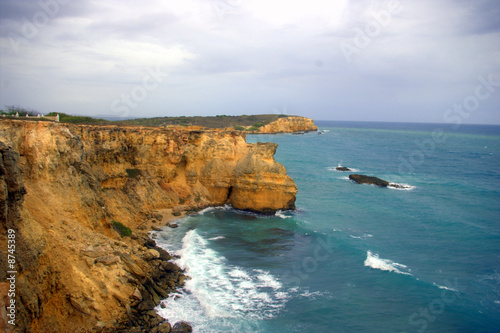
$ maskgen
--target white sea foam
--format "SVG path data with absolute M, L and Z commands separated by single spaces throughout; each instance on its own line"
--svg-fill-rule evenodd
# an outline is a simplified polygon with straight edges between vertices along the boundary
M 197 215 L 203 215 L 208 212 L 214 211 L 217 208 L 213 207 L 209 207 L 207 208 L 203 209 L 197 213 L 199 214 Z
M 223 236 L 217 236 L 210 238 L 208 240 L 212 241 L 224 239 L 226 238 Z
M 340 163 L 337 167 L 327 167 L 327 170 L 332 171 L 345 173 L 347 171 L 340 171 L 335 168 L 340 167 L 341 167 Z M 347 172 L 359 172 L 359 169 L 352 168 L 348 168 L 351 170 Z
M 283 219 L 291 218 L 293 216 L 287 215 L 286 215 L 282 212 L 284 211 L 279 210 L 277 212 L 276 210 L 275 216 L 279 217 Z
M 408 184 L 400 183 L 390 183 L 388 187 L 390 189 L 407 191 L 411 191 L 415 189 L 417 187 Z
M 456 292 L 458 292 L 458 290 L 456 290 L 456 289 L 445 286 L 439 285 L 435 283 L 432 284 L 440 289 Z
M 282 284 L 273 276 L 268 272 L 261 270 L 255 270 L 256 273 L 258 273 L 257 278 L 259 281 L 258 287 L 267 288 L 271 288 L 275 290 L 278 290 L 282 288 Z
M 364 263 L 365 266 L 370 267 L 374 269 L 379 269 L 379 270 L 392 272 L 400 274 L 411 275 L 410 273 L 400 271 L 400 269 L 407 269 L 407 266 L 402 264 L 396 263 L 388 259 L 381 259 L 378 254 L 374 254 L 373 255 L 371 251 L 367 251 L 367 257 Z
M 181 257 L 176 262 L 180 267 L 186 270 L 186 274 L 191 278 L 186 282 L 182 292 L 163 301 L 164 308 L 159 306 L 155 309 L 159 314 L 173 322 L 184 320 L 193 324 L 195 328 L 201 332 L 209 332 L 212 327 L 226 327 L 230 331 L 252 331 L 256 321 L 275 316 L 284 306 L 289 295 L 277 278 L 268 272 L 260 269 L 247 269 L 228 264 L 226 259 L 215 251 L 209 248 L 209 242 L 202 237 L 194 230 L 189 230 L 183 238 L 182 249 L 175 253 Z
M 312 292 L 306 289 L 304 290 L 302 290 L 301 294 L 298 296 L 311 299 L 315 299 L 320 297 L 327 298 L 331 298 L 332 294 L 326 291 L 323 292 L 317 291 Z
M 366 233 L 360 236 L 350 235 L 348 235 L 352 238 L 357 239 L 364 239 L 373 237 L 374 236 L 370 234 L 366 234 Z
M 198 212 L 198 215 L 203 215 L 209 212 L 217 210 L 229 210 L 233 209 L 231 206 L 226 204 L 227 205 L 222 206 L 212 207 L 208 207 Z

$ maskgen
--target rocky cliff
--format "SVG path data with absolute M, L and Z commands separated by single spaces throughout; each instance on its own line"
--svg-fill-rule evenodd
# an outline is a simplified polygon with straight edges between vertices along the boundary
M 318 128 L 314 123 L 312 119 L 296 116 L 290 116 L 281 118 L 280 118 L 268 124 L 263 126 L 258 129 L 257 133 L 292 133 L 301 132 L 316 131 Z
M 114 327 L 126 319 L 144 328 L 144 322 L 156 327 L 160 321 L 151 310 L 168 291 L 183 283 L 184 277 L 177 267 L 168 262 L 169 255 L 154 247 L 147 235 L 147 230 L 168 223 L 169 214 L 180 215 L 182 210 L 191 210 L 213 205 L 231 204 L 236 208 L 272 214 L 277 209 L 293 209 L 297 188 L 283 166 L 273 159 L 277 145 L 270 143 L 246 144 L 244 136 L 237 131 L 209 131 L 131 127 L 67 125 L 48 122 L 1 120 L 0 125 L 0 249 L 2 258 L 6 258 L 8 229 L 14 230 L 16 237 L 16 303 L 17 307 L 16 328 L 19 332 L 83 332 Z M 0 291 L 8 289 L 6 260 L 2 259 L 0 274 Z M 113 227 L 118 222 L 131 229 L 133 235 L 122 238 Z M 6 318 L 4 299 L 0 301 L 0 326 Z

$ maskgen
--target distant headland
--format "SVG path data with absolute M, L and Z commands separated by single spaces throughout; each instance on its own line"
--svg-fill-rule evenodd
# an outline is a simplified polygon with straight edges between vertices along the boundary
M 65 123 L 88 125 L 108 125 L 131 126 L 158 127 L 178 127 L 204 129 L 216 129 L 237 130 L 252 134 L 259 133 L 291 133 L 315 131 L 318 129 L 313 120 L 305 117 L 292 115 L 278 114 L 239 115 L 237 116 L 226 115 L 208 116 L 186 116 L 142 118 L 129 119 L 125 120 L 110 120 L 108 119 L 59 113 L 52 112 L 46 115 L 42 115 L 32 110 L 25 110 L 18 107 L 10 112 L 4 112 L 0 115 L 4 118 L 12 118 L 24 120 L 55 121 Z

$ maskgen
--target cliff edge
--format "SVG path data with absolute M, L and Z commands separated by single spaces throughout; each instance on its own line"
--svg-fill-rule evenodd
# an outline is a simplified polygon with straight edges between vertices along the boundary
M 16 332 L 79 332 L 111 330 L 125 320 L 145 329 L 144 322 L 155 328 L 161 321 L 151 309 L 170 291 L 181 285 L 185 278 L 180 270 L 168 261 L 171 256 L 154 246 L 148 236 L 148 230 L 168 223 L 168 216 L 209 206 L 229 204 L 236 208 L 271 214 L 277 210 L 293 209 L 297 188 L 283 166 L 273 159 L 277 145 L 270 143 L 247 144 L 240 131 L 174 129 L 108 126 L 75 125 L 33 121 L 1 120 L 0 125 L 0 238 L 2 258 L 6 258 L 8 230 L 13 230 L 16 238 Z M 1 260 L 0 291 L 8 290 L 10 284 L 6 281 L 7 263 Z M 8 300 L 3 296 L 0 305 L 0 326 L 8 319 L 5 305 Z M 131 229 L 132 235 L 123 238 L 113 227 L 120 224 Z

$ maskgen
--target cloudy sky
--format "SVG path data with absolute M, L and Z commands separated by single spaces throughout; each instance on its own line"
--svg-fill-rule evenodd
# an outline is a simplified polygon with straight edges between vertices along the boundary
M 263 0 L 152 0 L 144 1 L 122 0 L 0 0 L 0 75 L 1 79 L 0 106 L 17 105 L 47 113 L 52 111 L 104 117 L 146 117 L 159 116 L 278 113 L 305 115 L 317 120 L 448 122 L 458 118 L 468 123 L 500 123 L 500 0 L 309 0 L 305 1 Z

